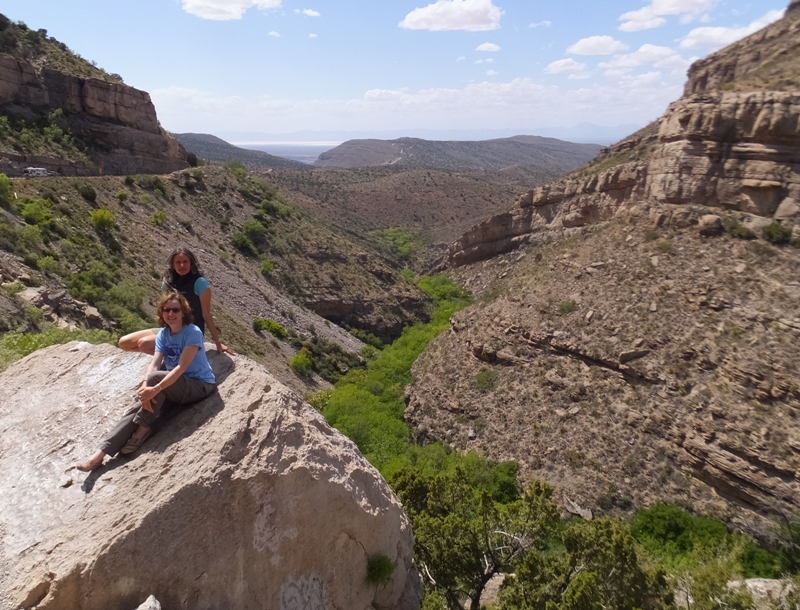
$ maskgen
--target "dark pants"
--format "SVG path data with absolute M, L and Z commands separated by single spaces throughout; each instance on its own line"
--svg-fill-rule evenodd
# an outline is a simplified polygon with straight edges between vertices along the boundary
M 197 402 L 207 397 L 215 389 L 216 385 L 182 375 L 174 383 L 157 394 L 151 401 L 152 413 L 142 408 L 139 403 L 129 409 L 108 433 L 101 443 L 100 450 L 108 455 L 115 456 L 127 442 L 136 430 L 138 426 L 151 427 L 160 415 L 162 409 L 166 401 L 183 405 Z M 147 385 L 151 387 L 156 385 L 167 375 L 169 371 L 157 371 L 150 374 L 147 379 Z

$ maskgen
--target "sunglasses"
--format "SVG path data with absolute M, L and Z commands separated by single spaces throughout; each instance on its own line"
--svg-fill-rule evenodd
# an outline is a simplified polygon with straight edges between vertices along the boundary
M 181 313 L 181 308 L 164 307 L 162 310 L 163 313 Z

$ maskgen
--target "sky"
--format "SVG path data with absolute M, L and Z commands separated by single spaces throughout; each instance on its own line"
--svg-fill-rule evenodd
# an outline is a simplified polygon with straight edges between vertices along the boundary
M 601 126 L 643 126 L 661 115 L 669 103 L 680 97 L 690 63 L 780 18 L 789 0 L 198 0 L 0 0 L 0 11 L 14 21 L 22 21 L 35 30 L 43 28 L 75 52 L 109 72 L 121 75 L 125 83 L 150 93 L 163 128 L 175 133 L 210 133 L 232 141 L 286 134 L 308 133 L 318 138 L 327 133 L 390 133 L 413 136 L 425 130 L 512 130 L 522 133 L 589 123 Z

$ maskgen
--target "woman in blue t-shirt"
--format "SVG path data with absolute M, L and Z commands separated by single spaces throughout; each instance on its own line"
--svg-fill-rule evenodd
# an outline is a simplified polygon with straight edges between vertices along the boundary
M 172 252 L 168 261 L 168 267 L 162 282 L 162 292 L 175 291 L 183 295 L 189 303 L 192 312 L 194 323 L 204 334 L 207 325 L 218 352 L 234 353 L 227 346 L 220 341 L 220 335 L 211 313 L 211 303 L 212 293 L 208 282 L 201 272 L 195 255 L 188 248 L 178 248 Z M 117 344 L 123 350 L 153 354 L 155 347 L 155 337 L 159 329 L 148 329 L 124 335 Z
M 141 404 L 130 408 L 103 440 L 99 449 L 92 457 L 76 466 L 81 471 L 91 471 L 101 466 L 106 455 L 127 454 L 137 451 L 149 436 L 166 400 L 176 404 L 190 404 L 206 398 L 216 388 L 216 380 L 205 353 L 203 335 L 198 326 L 192 323 L 192 312 L 188 302 L 180 293 L 172 292 L 162 297 L 158 304 L 157 313 L 161 329 L 156 337 L 153 357 L 146 371 L 145 378 L 137 392 Z

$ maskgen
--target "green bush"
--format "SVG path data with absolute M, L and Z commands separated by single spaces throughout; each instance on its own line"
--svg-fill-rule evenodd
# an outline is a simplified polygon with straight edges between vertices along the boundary
M 167 213 L 163 210 L 156 210 L 151 216 L 150 220 L 153 225 L 158 227 L 162 227 L 166 223 L 167 219 Z
M 91 215 L 91 222 L 95 229 L 99 231 L 106 232 L 112 229 L 115 225 L 115 216 L 111 211 L 103 208 L 94 210 Z
M 261 273 L 266 276 L 270 274 L 276 267 L 274 263 L 268 259 L 263 259 L 261 263 Z
M 767 241 L 776 245 L 780 245 L 789 243 L 792 235 L 792 230 L 778 223 L 774 222 L 762 229 L 762 235 Z
M 736 238 L 749 240 L 756 238 L 756 234 L 750 229 L 744 226 L 735 218 L 731 217 L 723 218 L 723 227 L 727 233 Z
M 7 207 L 13 203 L 15 199 L 14 189 L 12 181 L 4 173 L 0 173 L 0 205 Z
M 368 558 L 366 579 L 369 584 L 379 586 L 387 584 L 390 580 L 393 572 L 394 566 L 389 558 L 385 555 L 381 554 L 377 554 Z
M 131 176 L 129 175 L 124 178 L 124 184 L 127 186 L 133 186 L 135 183 L 135 179 Z
M 19 238 L 17 233 L 12 226 L 6 223 L 0 223 L 0 248 L 9 252 L 16 252 Z
M 255 219 L 246 219 L 242 225 L 242 231 L 253 244 L 257 246 L 265 246 L 267 243 L 267 228 L 262 223 Z
M 569 299 L 561 301 L 558 305 L 558 311 L 559 315 L 566 315 L 575 311 L 578 309 L 578 305 L 575 300 Z
M 66 343 L 75 340 L 85 341 L 93 344 L 106 343 L 116 343 L 117 337 L 106 331 L 95 330 L 81 331 L 73 331 L 51 327 L 40 333 L 22 333 L 10 332 L 0 336 L 0 370 L 4 370 L 13 362 L 35 351 L 51 345 Z
M 235 159 L 227 161 L 224 165 L 224 168 L 240 180 L 246 179 L 248 174 L 248 170 L 241 161 Z
M 232 236 L 232 243 L 236 249 L 246 256 L 254 257 L 258 256 L 258 251 L 255 246 L 245 233 L 239 231 Z
M 122 203 L 126 202 L 129 196 L 127 192 L 123 191 L 119 191 L 116 195 L 117 200 L 121 203 Z
M 198 160 L 197 155 L 193 152 L 189 152 L 187 155 L 187 161 L 190 167 L 196 168 L 198 164 Z
M 475 385 L 480 389 L 486 391 L 490 391 L 494 389 L 496 384 L 497 373 L 494 369 L 488 368 L 482 368 L 475 377 Z
M 306 376 L 310 374 L 313 368 L 313 362 L 310 356 L 310 352 L 305 348 L 303 348 L 289 360 L 289 365 L 292 370 L 299 375 Z
M 314 393 L 306 394 L 306 402 L 316 409 L 317 411 L 321 412 L 325 409 L 330 398 L 334 391 L 333 387 Z
M 36 200 L 26 200 L 21 207 L 21 214 L 26 223 L 33 225 L 49 226 L 53 221 L 53 217 L 50 211 L 50 206 L 46 200 L 42 199 Z
M 96 202 L 97 194 L 94 188 L 90 184 L 84 183 L 78 186 L 78 190 L 81 196 L 85 199 L 90 202 Z
M 38 269 L 47 275 L 51 275 L 59 271 L 60 266 L 56 259 L 51 256 L 45 256 L 38 259 L 37 264 Z
M 288 333 L 285 327 L 279 323 L 269 318 L 255 318 L 253 321 L 253 327 L 256 332 L 263 330 L 265 330 L 280 340 L 284 340 L 288 338 Z
M 203 180 L 204 176 L 203 171 L 199 169 L 195 169 L 191 170 L 190 174 L 193 178 L 195 180 L 199 182 Z
M 15 295 L 23 291 L 25 288 L 24 284 L 16 280 L 8 283 L 3 287 L 7 292 L 7 293 L 11 295 Z

